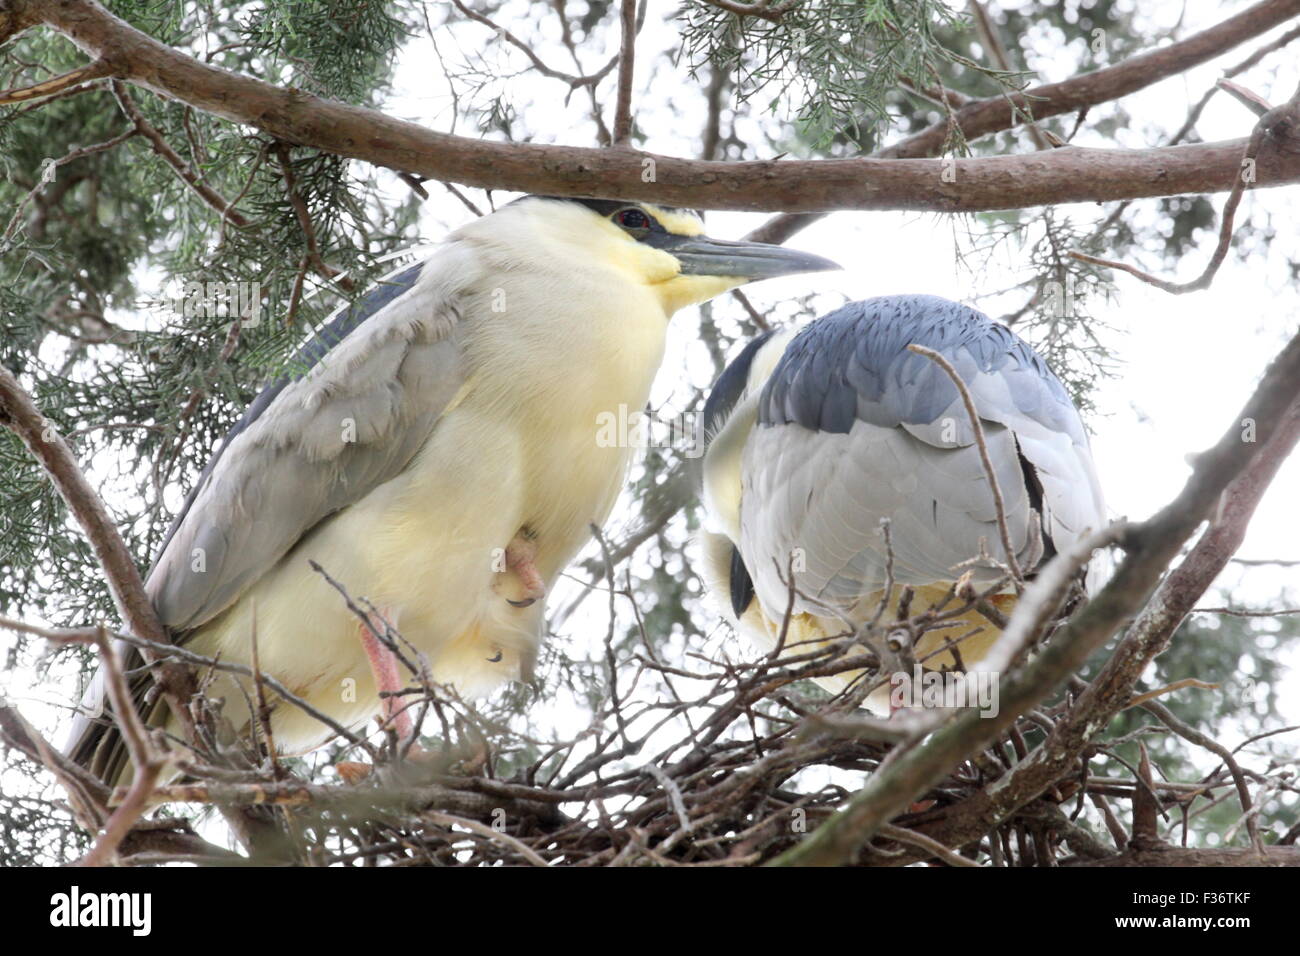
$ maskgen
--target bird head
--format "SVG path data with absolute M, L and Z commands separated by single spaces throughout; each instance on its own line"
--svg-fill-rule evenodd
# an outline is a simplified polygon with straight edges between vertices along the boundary
M 556 254 L 588 266 L 599 264 L 623 273 L 624 277 L 649 288 L 669 315 L 682 307 L 707 300 L 723 292 L 752 281 L 786 275 L 838 269 L 838 264 L 816 255 L 766 243 L 712 239 L 704 234 L 702 218 L 693 211 L 640 202 L 601 199 L 530 196 L 521 201 L 535 217 L 539 233 L 558 249 Z

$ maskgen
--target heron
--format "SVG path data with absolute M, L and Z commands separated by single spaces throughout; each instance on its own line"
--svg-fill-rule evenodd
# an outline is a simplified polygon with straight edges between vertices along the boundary
M 894 621 L 906 587 L 913 613 L 951 605 L 957 582 L 985 588 L 997 614 L 1011 613 L 1017 599 L 1001 541 L 995 497 L 960 390 L 941 366 L 908 346 L 931 349 L 949 362 L 971 395 L 999 492 L 1016 565 L 1027 577 L 1059 551 L 1106 524 L 1104 500 L 1087 432 L 1067 389 L 1035 350 L 1011 330 L 970 307 L 932 295 L 890 295 L 852 302 L 797 329 L 767 332 L 749 341 L 718 378 L 706 402 L 703 495 L 708 524 L 700 539 L 700 574 L 728 620 L 761 651 L 806 654 L 820 648 L 867 651 L 846 638 L 870 621 Z M 915 660 L 930 670 L 978 669 L 1001 630 L 974 608 L 921 635 L 912 648 Z M 817 679 L 826 689 L 839 694 L 865 674 L 853 669 Z M 867 697 L 868 708 L 884 712 L 890 689 L 884 685 Z
M 259 394 L 208 462 L 177 515 L 145 582 L 162 624 L 188 649 L 232 663 L 257 667 L 342 726 L 357 727 L 381 711 L 403 740 L 416 732 L 406 708 L 390 694 L 403 688 L 394 654 L 378 635 L 392 628 L 428 661 L 430 678 L 472 698 L 510 681 L 530 679 L 542 637 L 546 589 L 612 511 L 634 449 L 595 440 L 601 416 L 643 408 L 662 358 L 669 319 L 675 312 L 747 282 L 839 267 L 822 257 L 769 244 L 708 238 L 698 213 L 643 202 L 529 195 L 453 231 L 427 260 L 390 274 L 358 302 L 343 307 L 289 365 L 290 371 Z M 72 756 L 112 784 L 130 765 L 122 739 L 104 708 L 102 672 L 86 696 L 68 747 Z M 277 748 L 285 754 L 308 753 L 334 734 L 305 710 L 273 699 L 271 725 Z M 251 680 L 223 671 L 206 687 L 236 731 L 253 721 Z M 135 678 L 133 691 L 151 726 L 176 730 L 164 699 L 145 701 L 148 675 Z M 366 601 L 367 620 L 359 620 L 316 569 Z M 143 664 L 128 648 L 127 670 Z

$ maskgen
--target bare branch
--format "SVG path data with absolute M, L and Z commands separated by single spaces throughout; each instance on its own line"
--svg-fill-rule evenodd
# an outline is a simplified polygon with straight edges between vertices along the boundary
M 909 344 L 908 350 L 925 357 L 940 367 L 950 379 L 958 391 L 970 421 L 981 460 L 994 502 L 998 527 L 1007 562 L 1018 593 L 1023 591 L 1024 576 L 1017 559 L 1007 520 L 1004 499 L 988 450 L 978 409 L 968 388 L 952 364 L 941 353 L 917 344 Z
M 751 3 L 739 2 L 739 0 L 701 0 L 703 2 L 741 17 L 754 17 L 764 19 L 775 23 L 780 21 L 784 15 L 799 4 L 802 0 L 786 0 L 770 7 L 765 0 L 757 0 Z
M 1300 121 L 1300 91 L 1289 103 L 1265 113 L 1255 128 L 1247 143 L 1241 162 L 1223 211 L 1219 239 L 1215 250 L 1202 273 L 1196 279 L 1182 283 L 1172 282 L 1160 278 L 1129 264 L 1097 257 L 1073 250 L 1068 254 L 1077 260 L 1104 267 L 1122 270 L 1170 294 L 1182 294 L 1208 288 L 1226 257 L 1232 241 L 1235 214 L 1244 192 L 1254 181 L 1254 173 L 1258 153 L 1266 135 L 1275 130 L 1285 130 L 1286 135 L 1291 135 Z
M 635 61 L 635 45 L 637 33 L 636 12 L 637 0 L 622 0 L 620 21 L 621 33 L 616 109 L 613 130 L 613 146 L 625 146 L 630 144 L 633 121 L 631 103 Z
M 131 555 L 104 506 L 83 475 L 70 448 L 50 423 L 44 419 L 27 393 L 9 370 L 0 365 L 0 422 L 15 432 L 48 474 L 62 498 L 88 537 L 122 620 L 131 633 L 159 644 L 171 643 L 145 592 L 143 581 Z M 174 661 L 162 661 L 159 666 L 159 682 L 187 736 L 193 735 L 185 703 L 194 691 L 193 677 L 185 666 Z M 157 656 L 146 651 L 146 659 L 157 660 Z
M 1095 201 L 1223 190 L 1238 167 L 1244 141 L 1149 150 L 1090 150 L 1068 147 L 1033 155 L 955 160 L 956 182 L 944 182 L 946 167 L 938 161 L 891 162 L 884 158 L 795 162 L 711 163 L 616 150 L 500 143 L 445 135 L 368 110 L 278 88 L 252 78 L 211 67 L 150 38 L 87 0 L 33 2 L 31 12 L 94 55 L 106 58 L 124 79 L 220 116 L 259 128 L 276 137 L 440 181 L 558 195 L 613 195 L 694 207 L 753 210 L 907 209 L 973 211 L 1066 202 Z M 1020 94 L 1015 110 L 1026 110 L 1032 98 L 1038 118 L 1114 97 L 1191 66 L 1300 12 L 1300 0 L 1267 0 L 1203 33 L 1112 68 Z M 1008 103 L 981 101 L 957 113 L 967 137 L 1017 122 Z M 1259 161 L 1257 187 L 1300 181 L 1300 153 L 1280 151 Z M 912 138 L 879 155 L 891 159 L 928 154 L 927 140 Z M 645 183 L 643 161 L 653 159 L 658 174 Z
M 127 795 L 115 809 L 89 853 L 78 864 L 83 866 L 104 866 L 112 861 L 121 842 L 148 808 L 148 800 L 166 764 L 166 758 L 151 743 L 148 731 L 136 710 L 116 649 L 108 639 L 106 629 L 101 626 L 96 629 L 95 643 L 98 648 L 108 696 L 112 704 L 115 719 L 128 748 L 135 775 Z
M 102 78 L 111 74 L 112 70 L 108 63 L 102 60 L 98 60 L 88 65 L 27 87 L 0 91 L 0 105 L 7 105 L 41 99 L 59 94 L 88 81 Z
M 123 112 L 132 123 L 136 131 L 148 140 L 152 148 L 201 199 L 219 213 L 223 219 L 241 228 L 249 225 L 249 220 L 209 186 L 203 183 L 186 161 L 168 144 L 160 132 L 146 120 L 133 101 L 123 81 L 115 79 L 110 86 Z

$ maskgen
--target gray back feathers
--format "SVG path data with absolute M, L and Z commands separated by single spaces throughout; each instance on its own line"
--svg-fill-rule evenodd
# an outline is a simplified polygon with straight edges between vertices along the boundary
M 845 607 L 884 585 L 887 551 L 879 523 L 890 521 L 897 582 L 922 585 L 953 581 L 983 545 L 995 559 L 1002 551 L 991 489 L 976 448 L 974 431 L 957 389 L 941 368 L 906 348 L 914 342 L 939 352 L 952 363 L 973 395 L 1003 498 L 1018 560 L 1030 570 L 1045 556 L 1104 523 L 1104 508 L 1085 430 L 1064 387 L 1028 343 L 973 309 L 930 295 L 880 297 L 852 303 L 811 323 L 791 340 L 758 396 L 757 418 L 743 452 L 740 554 L 760 600 L 779 618 L 787 598 L 786 570 L 795 559 L 798 591 L 817 602 Z M 977 581 L 996 578 L 994 566 L 975 565 Z

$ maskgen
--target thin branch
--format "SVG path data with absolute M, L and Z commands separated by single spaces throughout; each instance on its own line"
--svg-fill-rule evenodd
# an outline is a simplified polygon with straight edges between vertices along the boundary
M 751 3 L 739 2 L 739 0 L 701 0 L 705 3 L 741 17 L 753 17 L 763 19 L 775 23 L 779 22 L 787 12 L 799 5 L 802 0 L 786 0 L 778 4 L 770 6 L 763 0 Z
M 620 25 L 621 31 L 616 108 L 613 129 L 613 146 L 627 146 L 630 142 L 633 124 L 632 108 L 631 104 L 635 61 L 635 46 L 637 33 L 636 0 L 622 0 Z
M 438 811 L 428 810 L 423 813 L 424 817 L 434 823 L 443 826 L 457 826 L 471 831 L 487 838 L 492 841 L 500 842 L 516 852 L 530 864 L 540 867 L 548 867 L 547 862 L 533 850 L 514 837 L 475 820 L 460 817 Z
M 63 93 L 83 83 L 109 76 L 113 71 L 111 66 L 104 60 L 98 60 L 90 64 L 25 88 L 18 88 L 0 91 L 0 105 L 8 105 L 46 98 Z
M 108 696 L 113 708 L 116 723 L 122 733 L 134 770 L 134 777 L 128 792 L 104 826 L 91 850 L 78 862 L 80 866 L 101 866 L 109 864 L 116 856 L 118 847 L 148 808 L 148 800 L 167 762 L 166 755 L 159 752 L 150 741 L 149 733 L 136 710 L 116 649 L 108 639 L 106 629 L 101 626 L 96 629 L 95 643 L 98 649 Z
M 20 224 L 22 215 L 28 204 L 38 196 L 55 177 L 58 168 L 82 158 L 112 149 L 138 134 L 136 130 L 132 129 L 102 142 L 75 149 L 56 160 L 46 160 L 43 164 L 40 177 L 37 183 L 18 203 L 3 234 L 0 234 L 0 254 L 8 251 L 11 245 L 11 241 Z
M 1019 565 L 1007 520 L 1004 499 L 987 446 L 978 409 L 968 388 L 955 368 L 945 357 L 936 351 L 917 344 L 909 344 L 908 350 L 925 357 L 940 367 L 951 380 L 959 393 L 970 421 L 986 477 L 988 481 L 995 506 L 997 523 L 1007 562 L 1018 593 L 1023 593 L 1024 575 Z
M 525 54 L 536 70 L 544 76 L 566 82 L 572 90 L 585 86 L 595 86 L 619 63 L 619 58 L 616 54 L 597 73 L 584 76 L 576 76 L 552 68 L 543 61 L 528 44 L 521 40 L 513 33 L 484 15 L 472 10 L 459 0 L 452 0 L 453 5 L 466 17 L 490 28 L 501 38 Z
M 1160 278 L 1132 265 L 1091 255 L 1075 250 L 1068 252 L 1072 258 L 1089 264 L 1120 270 L 1164 291 L 1176 295 L 1203 290 L 1209 287 L 1226 257 L 1233 238 L 1235 214 L 1246 189 L 1253 185 L 1258 153 L 1266 136 L 1275 130 L 1284 130 L 1287 136 L 1293 135 L 1300 120 L 1300 91 L 1295 98 L 1282 106 L 1268 111 L 1262 116 L 1248 140 L 1222 214 L 1218 243 L 1206 267 L 1198 277 L 1186 282 L 1174 282 Z
M 8 369 L 0 365 L 0 423 L 15 432 L 48 474 L 59 494 L 87 536 L 104 575 L 118 612 L 127 629 L 135 635 L 159 644 L 171 644 L 145 591 L 143 581 L 130 552 L 100 499 L 89 485 L 70 448 L 50 423 L 45 420 L 26 391 Z M 193 740 L 193 728 L 186 705 L 196 686 L 187 667 L 174 661 L 159 661 L 156 654 L 146 651 L 146 659 L 159 662 L 159 682 L 187 738 Z
M 132 99 L 124 83 L 115 78 L 110 87 L 120 107 L 137 131 L 149 141 L 151 147 L 201 199 L 220 214 L 223 220 L 228 221 L 239 227 L 247 227 L 251 222 L 214 190 L 205 184 L 189 165 L 166 141 L 161 132 L 146 120 Z
M 952 866 L 959 867 L 974 867 L 979 868 L 980 864 L 957 853 L 919 832 L 890 824 L 885 824 L 878 830 L 881 836 L 918 847 Z
M 355 282 L 339 270 L 325 263 L 322 257 L 314 224 L 305 201 L 297 189 L 297 180 L 292 168 L 291 150 L 287 142 L 279 142 L 273 147 L 278 160 L 288 196 L 304 236 L 307 258 L 315 270 L 322 278 L 335 283 L 343 290 L 349 293 L 355 291 Z
M 1232 752 L 1220 743 L 1180 720 L 1167 708 L 1153 700 L 1142 702 L 1143 708 L 1155 716 L 1172 731 L 1192 743 L 1216 754 L 1228 768 L 1236 786 L 1241 807 L 1246 817 L 1248 833 L 1252 844 L 1256 849 L 1262 851 L 1263 847 L 1256 816 L 1252 811 L 1252 803 L 1248 786 L 1244 775 Z

